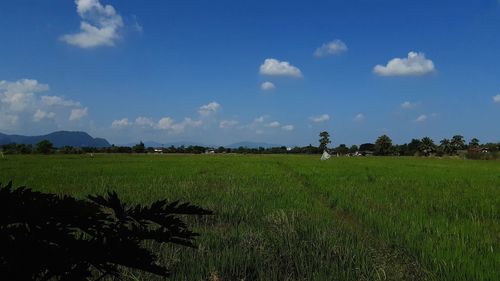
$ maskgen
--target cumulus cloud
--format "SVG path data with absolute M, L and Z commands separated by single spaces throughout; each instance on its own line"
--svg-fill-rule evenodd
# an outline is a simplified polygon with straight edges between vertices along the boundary
M 61 40 L 69 44 L 82 48 L 92 48 L 102 46 L 114 46 L 119 37 L 119 31 L 123 26 L 123 22 L 122 18 L 111 5 L 102 5 L 99 0 L 76 0 L 77 12 L 81 19 L 79 32 L 72 34 L 62 35 Z
M 496 103 L 500 103 L 500 94 L 495 95 L 497 96 L 493 96 L 493 102 Z
M 58 96 L 42 96 L 41 99 L 42 103 L 43 103 L 48 106 L 54 106 L 73 107 L 79 107 L 82 105 L 78 102 L 76 102 L 71 100 L 67 100 L 62 97 Z
M 342 41 L 338 39 L 337 39 L 330 42 L 324 44 L 320 47 L 315 50 L 314 55 L 314 56 L 319 57 L 323 57 L 333 55 L 337 55 L 347 51 L 348 49 L 346 44 Z
M 234 126 L 238 124 L 239 122 L 235 120 L 222 120 L 219 124 L 219 128 L 229 128 Z
M 217 112 L 221 107 L 222 106 L 218 103 L 214 101 L 215 102 L 210 102 L 209 104 L 201 106 L 198 111 L 200 115 L 204 116 L 208 116 L 212 114 Z
M 361 122 L 365 120 L 366 119 L 364 114 L 360 113 L 356 115 L 353 120 L 356 122 Z
M 15 115 L 7 114 L 4 113 L 0 111 L 0 128 L 3 130 L 12 129 L 16 127 L 18 125 L 19 117 Z
M 327 114 L 323 114 L 319 116 L 313 116 L 309 118 L 312 122 L 317 123 L 325 122 L 326 121 L 330 120 L 330 116 Z
M 110 126 L 114 129 L 121 129 L 127 127 L 138 129 L 142 129 L 151 128 L 155 130 L 162 131 L 166 131 L 169 133 L 179 133 L 183 131 L 188 128 L 192 128 L 201 126 L 204 122 L 201 120 L 196 120 L 189 118 L 184 118 L 181 122 L 176 122 L 173 118 L 169 117 L 163 117 L 155 122 L 152 118 L 146 117 L 137 117 L 134 122 L 130 122 L 128 118 L 118 119 L 120 120 L 114 120 Z
M 266 117 L 267 116 L 260 116 L 254 119 L 254 123 L 263 123 Z
M 70 121 L 74 121 L 79 120 L 88 115 L 88 108 L 86 107 L 84 108 L 78 108 L 72 109 L 70 114 L 69 119 Z
M 72 115 L 75 120 L 80 118 L 87 114 L 87 108 L 83 108 L 79 102 L 67 100 L 62 97 L 54 95 L 45 95 L 41 96 L 38 94 L 49 91 L 49 85 L 41 83 L 34 79 L 21 79 L 16 81 L 0 81 L 0 116 L 3 120 L 0 123 L 0 130 L 13 130 L 17 131 L 22 130 L 31 131 L 52 129 L 67 125 L 68 120 L 65 116 Z M 54 122 L 43 124 L 44 128 L 39 122 L 50 118 Z
M 274 121 L 269 123 L 265 126 L 272 128 L 276 128 L 280 126 L 280 123 L 276 121 Z
M 34 113 L 33 118 L 33 120 L 36 122 L 38 122 L 42 120 L 43 119 L 50 119 L 55 117 L 55 113 L 53 112 L 47 112 L 39 109 Z
M 151 118 L 145 117 L 137 117 L 135 121 L 135 125 L 136 124 L 143 127 L 152 127 L 154 124 L 153 120 Z
M 159 129 L 166 130 L 171 129 L 173 124 L 174 124 L 174 120 L 172 118 L 168 117 L 162 117 L 158 122 L 156 127 Z
M 114 120 L 112 123 L 111 127 L 114 128 L 122 128 L 126 127 L 130 125 L 129 120 L 126 118 L 122 118 L 124 119 Z
M 290 131 L 294 130 L 294 126 L 292 125 L 285 125 L 280 128 L 285 131 Z
M 171 129 L 173 133 L 178 133 L 183 132 L 186 128 L 190 127 L 193 128 L 201 126 L 204 123 L 200 120 L 194 120 L 190 118 L 184 118 L 184 120 L 180 122 L 176 123 L 173 123 L 170 128 Z
M 385 66 L 381 65 L 376 65 L 373 70 L 375 74 L 382 76 L 416 76 L 428 74 L 434 72 L 435 70 L 434 64 L 432 60 L 427 59 L 423 53 L 418 53 L 413 51 L 408 53 L 408 58 L 395 58 L 390 60 Z
M 406 109 L 410 109 L 415 108 L 418 104 L 419 103 L 406 101 L 401 104 L 401 108 Z
M 272 58 L 267 58 L 264 62 L 260 67 L 260 74 L 264 75 L 277 76 L 288 76 L 292 77 L 301 78 L 302 76 L 300 69 L 292 65 L 287 61 L 280 61 L 276 59 Z
M 261 89 L 265 91 L 273 90 L 275 89 L 275 85 L 271 82 L 267 81 L 261 84 Z
M 425 122 L 428 118 L 428 116 L 424 114 L 423 114 L 419 116 L 415 119 L 415 122 L 420 122 L 418 123 Z
M 31 105 L 32 106 L 36 101 L 35 94 L 37 93 L 44 92 L 49 90 L 49 86 L 46 84 L 40 84 L 37 80 L 31 79 L 22 79 L 14 82 L 4 81 L 5 80 L 0 81 L 0 102 L 7 106 L 11 111 L 19 112 L 24 110 Z

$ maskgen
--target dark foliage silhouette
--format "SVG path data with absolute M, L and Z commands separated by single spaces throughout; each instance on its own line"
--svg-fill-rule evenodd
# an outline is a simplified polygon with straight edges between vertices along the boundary
M 169 203 L 165 200 L 156 201 L 149 206 L 128 206 L 120 200 L 116 192 L 110 192 L 105 196 L 88 196 L 88 200 L 82 200 L 71 197 L 37 192 L 25 187 L 13 189 L 11 183 L 5 186 L 0 185 L 0 279 L 8 280 L 100 280 L 106 276 L 120 277 L 120 266 L 137 269 L 163 276 L 169 276 L 168 269 L 156 263 L 157 257 L 141 245 L 143 241 L 152 240 L 161 243 L 172 243 L 195 248 L 194 239 L 198 234 L 190 231 L 179 215 L 209 215 L 211 211 L 187 203 L 181 204 L 177 202 Z

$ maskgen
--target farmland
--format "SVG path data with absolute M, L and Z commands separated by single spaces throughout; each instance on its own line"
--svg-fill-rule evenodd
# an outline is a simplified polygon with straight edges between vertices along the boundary
M 198 249 L 188 249 L 175 246 L 149 244 L 161 257 L 161 261 L 173 269 L 172 280 L 500 280 L 500 162 L 434 158 L 400 157 L 333 158 L 324 162 L 319 161 L 319 156 L 289 155 L 98 155 L 92 158 L 85 155 L 51 156 L 29 155 L 10 155 L 0 160 L 0 182 L 5 183 L 12 179 L 15 186 L 25 185 L 41 191 L 75 195 L 79 197 L 115 190 L 129 203 L 147 203 L 161 198 L 191 202 L 214 211 L 216 215 L 190 220 L 189 224 L 202 235 L 197 239 Z M 156 277 L 129 270 L 126 274 L 130 280 L 151 280 Z

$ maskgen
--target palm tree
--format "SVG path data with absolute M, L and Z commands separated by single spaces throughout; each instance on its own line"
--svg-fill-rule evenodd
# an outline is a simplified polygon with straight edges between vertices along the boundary
M 473 138 L 469 143 L 469 147 L 474 148 L 476 148 L 480 146 L 480 142 L 477 138 Z
M 455 153 L 457 152 L 455 151 L 461 150 L 465 148 L 465 144 L 464 137 L 460 135 L 454 135 L 451 140 L 451 144 L 453 148 Z
M 389 155 L 392 151 L 392 141 L 389 136 L 388 136 L 384 134 L 377 139 L 375 143 L 375 153 L 378 155 Z
M 419 152 L 423 155 L 428 156 L 436 150 L 436 146 L 431 138 L 427 137 L 423 137 L 425 138 L 422 138 L 419 148 Z
M 439 147 L 440 149 L 444 154 L 451 155 L 454 153 L 454 150 L 451 144 L 450 140 L 445 138 L 446 139 L 444 139 L 440 141 L 440 145 Z

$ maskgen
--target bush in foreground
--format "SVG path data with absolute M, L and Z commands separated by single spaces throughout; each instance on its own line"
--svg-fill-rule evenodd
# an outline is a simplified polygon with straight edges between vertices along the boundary
M 88 196 L 87 200 L 76 199 L 72 197 L 38 192 L 24 187 L 13 189 L 11 183 L 3 187 L 0 185 L 0 275 L 3 280 L 100 280 L 106 276 L 120 276 L 120 267 L 133 268 L 163 276 L 169 276 L 169 269 L 156 263 L 157 257 L 143 246 L 143 241 L 150 240 L 162 243 L 172 243 L 195 248 L 194 239 L 198 234 L 190 231 L 179 215 L 207 215 L 213 212 L 188 203 L 180 204 L 178 202 L 168 203 L 164 200 L 157 201 L 148 206 L 128 206 L 120 200 L 116 192 L 110 192 L 105 196 Z

